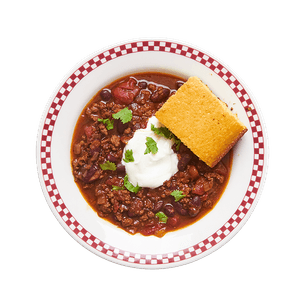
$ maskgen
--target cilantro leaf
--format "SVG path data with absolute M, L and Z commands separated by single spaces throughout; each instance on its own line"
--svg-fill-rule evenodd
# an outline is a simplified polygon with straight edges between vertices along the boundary
M 167 128 L 166 127 L 162 127 L 156 128 L 152 123 L 151 126 L 151 130 L 156 134 L 162 136 L 166 138 L 171 139 L 173 135 L 171 131 Z
M 114 120 L 106 119 L 102 119 L 98 118 L 98 122 L 100 122 L 104 123 L 108 131 L 109 130 L 110 130 L 114 128 Z
M 125 154 L 125 158 L 122 160 L 125 161 L 126 163 L 133 162 L 134 162 L 133 151 L 131 150 L 126 150 Z
M 180 147 L 181 141 L 181 140 L 176 138 L 175 136 L 174 141 L 176 145 L 176 149 L 178 152 Z
M 160 211 L 161 212 L 156 213 L 155 215 L 159 218 L 159 222 L 163 223 L 167 223 L 168 218 L 164 213 Z
M 118 186 L 112 185 L 112 190 L 124 190 L 125 188 L 123 185 L 122 187 Z
M 100 164 L 101 169 L 104 170 L 110 170 L 114 171 L 116 170 L 116 166 L 115 163 L 108 161 L 107 160 L 104 164 Z
M 183 192 L 179 190 L 174 190 L 174 191 L 169 194 L 171 195 L 175 198 L 175 202 L 179 201 L 181 199 L 187 195 L 183 195 Z
M 152 124 L 151 125 L 151 130 L 156 134 L 160 136 L 162 136 L 168 139 L 173 139 L 173 140 L 176 145 L 176 149 L 178 152 L 181 142 L 181 140 L 176 137 L 169 129 L 165 127 L 161 127 L 157 128 Z
M 132 111 L 130 110 L 127 107 L 125 108 L 114 114 L 112 114 L 112 117 L 115 119 L 120 119 L 122 122 L 124 124 L 132 120 Z
M 128 179 L 128 175 L 125 175 L 124 180 L 124 185 L 127 189 L 128 190 L 131 192 L 135 193 L 135 194 L 142 189 L 142 188 L 137 185 L 135 188 Z
M 147 147 L 144 153 L 144 154 L 148 154 L 148 153 L 152 152 L 152 154 L 156 154 L 158 151 L 157 143 L 152 139 L 154 138 L 148 137 L 146 139 L 146 143 L 145 143 Z

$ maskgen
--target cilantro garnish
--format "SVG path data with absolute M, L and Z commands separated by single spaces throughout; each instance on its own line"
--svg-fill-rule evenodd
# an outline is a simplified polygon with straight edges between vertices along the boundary
M 108 161 L 107 160 L 104 164 L 100 164 L 101 169 L 104 170 L 110 170 L 114 171 L 116 170 L 116 166 L 115 163 Z
M 175 202 L 179 201 L 181 199 L 187 195 L 183 195 L 183 192 L 179 190 L 174 190 L 174 191 L 169 194 L 171 195 L 175 198 Z
M 160 211 L 161 212 L 156 213 L 155 215 L 159 218 L 159 222 L 163 223 L 167 223 L 168 218 L 164 213 Z
M 165 127 L 161 127 L 157 128 L 152 124 L 151 125 L 151 130 L 156 134 L 160 136 L 162 136 L 168 139 L 173 139 L 173 140 L 176 145 L 176 149 L 178 152 L 181 142 L 181 140 L 176 137 L 169 129 Z
M 125 108 L 114 114 L 112 114 L 112 117 L 115 119 L 120 119 L 122 122 L 124 124 L 132 120 L 132 111 L 130 110 L 127 107 Z
M 126 163 L 133 162 L 134 162 L 133 151 L 131 150 L 126 150 L 125 154 L 125 158 L 122 160 L 125 161 Z
M 128 177 L 128 175 L 125 175 L 124 180 L 124 185 L 127 189 L 128 190 L 131 192 L 135 193 L 135 194 L 142 189 L 142 188 L 137 185 L 136 187 L 131 184 L 131 182 L 129 182 Z
M 171 139 L 173 135 L 171 131 L 167 128 L 166 127 L 162 127 L 156 128 L 152 123 L 151 126 L 151 130 L 156 134 L 162 136 L 166 138 Z
M 179 138 L 178 140 L 175 136 L 174 141 L 176 145 L 176 150 L 178 151 L 180 147 L 181 141 Z
M 112 185 L 112 190 L 124 190 L 125 188 L 123 185 L 122 187 L 118 186 Z
M 147 147 L 144 153 L 144 154 L 148 154 L 148 153 L 152 152 L 152 154 L 156 154 L 158 151 L 157 143 L 152 139 L 154 138 L 148 137 L 146 139 L 146 143 L 145 143 Z
M 114 128 L 114 120 L 111 120 L 107 118 L 108 119 L 102 119 L 98 118 L 98 122 L 100 122 L 104 123 L 108 131 L 109 130 L 110 130 Z

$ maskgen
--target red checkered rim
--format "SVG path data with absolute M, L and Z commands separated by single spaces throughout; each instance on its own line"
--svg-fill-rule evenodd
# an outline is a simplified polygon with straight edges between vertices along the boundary
M 132 264 L 151 265 L 158 265 L 178 262 L 193 258 L 209 250 L 222 241 L 239 225 L 251 208 L 258 192 L 262 178 L 264 163 L 264 140 L 262 126 L 257 111 L 248 94 L 236 78 L 221 64 L 209 56 L 195 49 L 177 43 L 158 41 L 141 41 L 122 45 L 112 48 L 96 56 L 85 63 L 70 76 L 62 86 L 51 104 L 45 119 L 42 131 L 40 150 L 41 154 L 41 166 L 42 174 L 45 186 L 50 199 L 58 214 L 73 233 L 89 246 L 93 249 L 109 257 Z M 98 239 L 84 228 L 80 224 L 72 215 L 64 203 L 57 188 L 53 175 L 51 160 L 51 152 L 52 135 L 56 120 L 62 106 L 67 97 L 80 80 L 101 65 L 118 57 L 137 52 L 147 52 L 149 51 L 155 51 L 172 53 L 187 57 L 196 61 L 204 65 L 221 77 L 230 87 L 234 92 L 244 108 L 247 114 L 250 124 L 253 137 L 254 149 L 254 162 L 250 182 L 245 195 L 240 205 L 230 219 L 217 231 L 204 240 L 190 247 L 176 252 L 172 252 L 165 254 L 155 254 L 151 255 L 124 251 L 124 250 L 116 248 Z

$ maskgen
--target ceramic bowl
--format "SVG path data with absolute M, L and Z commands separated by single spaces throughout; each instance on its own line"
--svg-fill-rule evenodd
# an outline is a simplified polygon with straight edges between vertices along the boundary
M 135 41 L 111 47 L 96 53 L 76 66 L 59 86 L 49 100 L 38 131 L 37 150 L 37 160 L 38 172 L 43 192 L 51 210 L 65 230 L 79 243 L 92 252 L 103 258 L 123 265 L 142 268 L 165 268 L 181 265 L 198 260 L 213 252 L 226 243 L 236 234 L 248 219 L 254 208 L 260 195 L 266 174 L 267 164 L 267 145 L 264 124 L 256 102 L 233 72 L 213 57 L 200 50 L 177 42 L 167 41 L 149 40 L 145 41 Z M 197 76 L 223 101 L 229 105 L 247 127 L 248 131 L 234 148 L 234 156 L 231 175 L 226 190 L 213 210 L 200 220 L 190 226 L 167 234 L 161 238 L 153 236 L 146 237 L 139 234 L 131 235 L 99 217 L 85 201 L 74 181 L 71 168 L 70 155 L 71 140 L 76 122 L 82 110 L 92 97 L 102 88 L 113 81 L 125 75 L 145 71 L 155 71 L 173 74 L 184 77 Z

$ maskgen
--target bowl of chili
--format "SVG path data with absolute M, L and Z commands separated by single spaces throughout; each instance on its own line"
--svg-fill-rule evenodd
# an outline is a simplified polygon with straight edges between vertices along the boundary
M 182 265 L 199 259 L 213 252 L 232 238 L 246 222 L 258 201 L 265 179 L 267 164 L 267 146 L 265 142 L 265 127 L 256 102 L 246 88 L 228 68 L 209 55 L 197 49 L 177 42 L 147 40 L 132 42 L 114 46 L 90 56 L 72 70 L 50 99 L 43 115 L 38 133 L 37 148 L 37 165 L 40 182 L 48 205 L 59 222 L 74 239 L 90 251 L 107 260 L 124 265 L 141 268 L 164 268 Z M 215 168 L 209 168 L 173 135 L 169 135 L 172 143 L 172 150 L 177 157 L 177 172 L 156 187 L 132 185 L 125 168 L 132 157 L 125 148 L 137 132 L 146 129 L 150 118 L 189 77 L 194 75 L 203 80 L 213 92 L 235 112 L 249 131 Z M 153 155 L 153 145 L 147 145 L 145 153 Z M 163 131 L 152 124 L 155 134 Z

